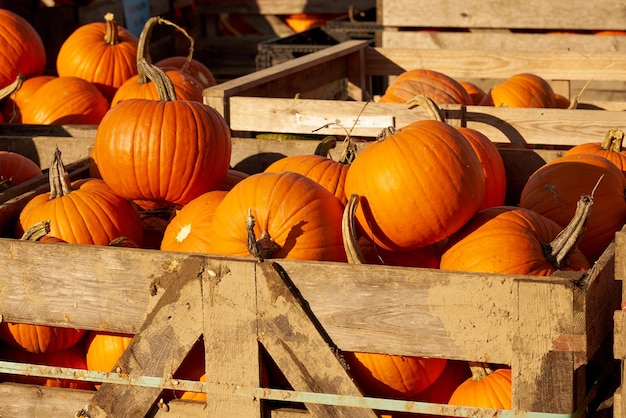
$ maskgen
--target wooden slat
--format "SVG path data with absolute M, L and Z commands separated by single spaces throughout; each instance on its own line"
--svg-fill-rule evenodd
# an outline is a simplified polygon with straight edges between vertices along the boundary
M 0 383 L 0 416 L 5 417 L 38 416 L 61 417 L 72 417 L 77 416 L 77 413 L 82 410 L 93 396 L 94 392 L 90 391 L 39 386 L 8 383 Z
M 352 0 L 349 2 L 333 0 L 239 0 L 235 1 L 213 0 L 204 0 L 201 2 L 197 2 L 196 6 L 199 14 L 208 13 L 213 14 L 218 13 L 253 14 L 286 15 L 300 13 L 343 13 L 347 15 L 350 5 L 362 10 L 376 6 L 376 0 Z
M 377 5 L 380 18 L 379 23 L 384 26 L 409 27 L 450 27 L 473 28 L 515 28 L 538 29 L 615 29 L 620 30 L 624 29 L 623 20 L 625 15 L 622 3 L 610 0 L 598 0 L 591 2 L 584 0 L 573 0 L 566 2 L 555 0 L 411 0 L 378 0 Z M 409 11 L 420 11 L 413 14 Z

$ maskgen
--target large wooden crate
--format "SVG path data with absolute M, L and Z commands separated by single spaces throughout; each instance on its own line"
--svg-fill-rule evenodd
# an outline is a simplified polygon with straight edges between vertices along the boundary
M 611 364 L 601 352 L 613 335 L 613 317 L 621 298 L 621 282 L 614 280 L 616 244 L 611 244 L 589 272 L 541 277 L 450 272 L 428 269 L 281 260 L 256 261 L 252 259 L 110 247 L 25 242 L 9 238 L 0 238 L 0 311 L 4 321 L 19 322 L 136 334 L 129 348 L 118 364 L 117 373 L 90 373 L 80 370 L 0 362 L 0 372 L 61 377 L 105 382 L 98 392 L 52 388 L 6 383 L 0 383 L 0 415 L 10 417 L 27 415 L 72 416 L 81 411 L 85 416 L 290 417 L 312 416 L 335 417 L 375 417 L 373 410 L 428 412 L 453 416 L 460 411 L 443 405 L 362 397 L 336 355 L 342 351 L 364 351 L 478 361 L 510 365 L 513 371 L 513 411 L 466 408 L 471 416 L 581 416 L 593 400 L 594 382 Z M 233 166 L 266 154 L 287 155 L 311 152 L 315 142 L 234 138 Z M 524 182 L 530 170 L 518 167 L 545 162 L 561 154 L 554 150 L 502 149 L 507 166 L 512 185 Z M 171 375 L 200 336 L 204 338 L 208 379 L 206 384 L 171 379 Z M 260 351 L 267 352 L 290 383 L 293 390 L 260 387 Z M 159 404 L 160 394 L 164 388 L 207 391 L 210 401 L 206 404 L 177 401 Z M 0 220 L 13 223 L 18 213 L 11 209 L 33 195 L 29 192 L 0 204 Z M 76 155 L 89 155 L 90 142 L 76 141 Z M 37 142 L 37 148 L 55 144 L 68 138 L 51 136 L 49 141 Z M 15 135 L 16 141 L 30 142 L 26 135 Z

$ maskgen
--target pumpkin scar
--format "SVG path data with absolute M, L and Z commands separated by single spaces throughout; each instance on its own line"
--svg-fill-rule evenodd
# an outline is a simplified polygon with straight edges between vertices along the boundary
M 555 202 L 559 202 L 559 200 L 556 186 L 553 184 L 545 184 L 543 187 L 543 189 L 547 191 L 552 195 L 552 198 Z

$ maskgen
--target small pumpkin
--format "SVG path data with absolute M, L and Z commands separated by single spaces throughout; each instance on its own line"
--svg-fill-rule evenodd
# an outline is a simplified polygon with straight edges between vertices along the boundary
M 65 39 L 58 52 L 56 62 L 58 76 L 72 76 L 81 78 L 94 84 L 108 101 L 112 99 L 118 88 L 129 78 L 137 74 L 136 59 L 138 39 L 131 32 L 117 24 L 113 13 L 105 13 L 104 22 L 93 22 L 81 25 L 76 29 Z
M 485 96 L 481 104 L 487 106 L 521 108 L 556 108 L 554 91 L 551 86 L 546 80 L 535 74 L 529 73 L 521 73 L 512 76 L 500 83 L 492 87 Z
M 618 167 L 626 178 L 626 149 L 623 148 L 624 132 L 620 129 L 610 129 L 607 132 L 603 140 L 596 142 L 588 142 L 581 144 L 575 146 L 566 151 L 564 155 L 579 154 L 589 154 L 598 155 L 607 159 Z
M 512 374 L 510 368 L 505 367 L 494 370 L 479 364 L 474 363 L 470 366 L 472 371 L 472 377 L 463 382 L 453 393 L 448 404 L 453 405 L 511 410 L 512 397 Z
M 470 96 L 472 100 L 472 105 L 479 105 L 487 93 L 480 87 L 475 83 L 464 80 L 459 80 L 459 83 L 463 86 Z
M 429 98 L 439 105 L 444 104 L 462 104 L 469 105 L 473 104 L 473 100 L 467 91 L 459 82 L 443 73 L 437 71 L 426 69 L 413 69 L 401 73 L 387 88 L 385 92 L 379 101 L 382 103 L 405 103 L 417 95 L 422 95 Z
M 32 353 L 49 353 L 56 352 L 70 348 L 79 342 L 85 334 L 85 330 L 69 328 L 19 323 L 5 321 L 0 323 L 0 339 L 7 344 L 13 347 L 22 349 Z
M 201 62 L 193 58 L 190 58 L 186 56 L 173 56 L 162 59 L 155 63 L 155 65 L 163 69 L 174 69 L 190 75 L 199 82 L 200 86 L 204 89 L 211 87 L 217 84 L 216 80 L 211 70 Z
M 133 335 L 129 334 L 98 331 L 91 331 L 87 334 L 85 360 L 86 369 L 92 371 L 109 372 L 114 371 L 114 367 L 121 356 L 132 341 Z M 101 386 L 97 383 L 96 387 Z
M 29 158 L 21 154 L 9 151 L 0 151 L 0 191 L 19 184 L 43 174 L 41 169 L 38 164 L 33 161 Z

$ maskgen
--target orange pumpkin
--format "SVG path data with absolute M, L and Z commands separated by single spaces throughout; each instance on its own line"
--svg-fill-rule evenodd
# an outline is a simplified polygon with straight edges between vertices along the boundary
M 83 179 L 68 185 L 59 149 L 57 149 L 49 172 L 51 188 L 50 192 L 37 195 L 25 205 L 20 214 L 17 229 L 18 237 L 35 224 L 50 219 L 50 234 L 71 243 L 85 244 L 106 245 L 120 236 L 125 236 L 136 242 L 141 242 L 142 234 L 142 225 L 138 210 L 132 203 L 116 194 L 104 181 L 97 179 Z
M 72 32 L 65 40 L 61 46 L 57 56 L 56 65 L 58 75 L 79 77 L 94 84 L 108 101 L 112 99 L 117 89 L 129 78 L 137 74 L 136 59 L 138 38 L 129 31 L 119 26 L 115 20 L 113 13 L 106 13 L 104 17 L 105 22 L 94 22 L 82 25 Z
M 617 166 L 626 177 L 626 151 L 623 147 L 624 132 L 619 129 L 612 129 L 607 132 L 602 142 L 589 142 L 577 145 L 566 151 L 565 155 L 578 154 L 589 154 L 598 155 L 607 159 Z
M 37 176 L 42 175 L 42 171 L 38 164 L 27 157 L 15 152 L 7 151 L 0 151 L 0 190 L 1 190 L 20 184 Z
M 53 80 L 57 76 L 47 75 L 39 75 L 37 76 L 29 77 L 22 82 L 20 88 L 7 98 L 2 108 L 2 112 L 5 116 L 6 120 L 11 122 L 18 123 L 22 122 L 21 110 L 28 102 L 32 100 L 32 97 L 37 90 L 49 81 Z
M 142 68 L 156 78 L 160 96 L 160 100 L 128 99 L 120 102 L 107 113 L 97 129 L 92 157 L 102 178 L 120 195 L 130 200 L 147 200 L 155 202 L 162 206 L 177 206 L 184 205 L 203 193 L 220 188 L 229 168 L 232 147 L 229 127 L 224 119 L 216 110 L 199 102 L 186 100 L 177 100 L 171 81 L 161 70 L 143 60 Z
M 528 108 L 556 108 L 554 91 L 549 83 L 541 77 L 531 73 L 520 73 L 512 76 L 491 88 L 482 101 L 481 105 L 501 107 Z
M 389 250 L 404 251 L 435 244 L 453 234 L 474 215 L 482 203 L 485 193 L 485 179 L 481 164 L 472 147 L 459 131 L 443 122 L 430 120 L 420 120 L 411 124 L 380 141 L 373 143 L 359 153 L 350 166 L 345 183 L 346 196 L 354 194 L 361 196 L 362 204 L 357 208 L 356 217 L 360 230 L 378 246 Z
M 464 104 L 469 105 L 473 104 L 472 98 L 463 86 L 456 80 L 442 73 L 427 69 L 413 69 L 405 72 L 401 74 L 389 85 L 384 94 L 380 99 L 380 103 L 404 103 L 418 95 L 422 95 L 428 97 L 437 104 Z
M 472 105 L 479 105 L 487 93 L 481 88 L 477 85 L 471 82 L 463 80 L 459 80 L 459 83 L 463 86 L 470 96 L 472 100 Z
M 82 339 L 85 334 L 84 330 L 69 328 L 28 324 L 9 322 L 5 321 L 0 324 L 0 339 L 4 342 L 13 347 L 22 349 L 32 353 L 51 353 L 67 349 L 75 345 Z
M 512 377 L 510 368 L 500 368 L 496 370 L 492 370 L 476 365 L 472 365 L 472 377 L 463 382 L 454 392 L 448 404 L 453 405 L 510 410 L 512 397 Z
M 85 359 L 87 370 L 94 371 L 107 372 L 114 371 L 114 367 L 119 359 L 131 342 L 133 337 L 131 334 L 105 332 L 103 331 L 91 331 L 87 334 Z M 97 383 L 96 387 L 101 386 Z
M 228 191 L 230 190 L 238 183 L 249 176 L 249 174 L 239 170 L 229 168 L 227 172 L 226 176 L 219 188 L 219 190 Z
M 21 107 L 22 123 L 27 124 L 98 124 L 109 108 L 108 102 L 95 85 L 81 78 L 70 76 L 65 76 L 52 79 L 36 90 L 32 95 L 30 100 Z
M 210 231 L 209 253 L 247 256 L 257 249 L 261 252 L 260 258 L 282 258 L 331 261 L 345 261 L 346 257 L 342 242 L 341 223 L 343 212 L 343 205 L 334 195 L 317 183 L 301 174 L 286 171 L 274 173 L 260 173 L 252 175 L 235 185 L 216 208 Z M 257 247 L 251 250 L 248 246 L 249 241 L 255 242 L 259 238 Z
M 26 19 L 15 13 L 7 9 L 0 9 L 0 45 L 3 45 L 0 49 L 0 88 L 4 87 L 12 83 L 20 73 L 27 78 L 31 76 L 40 75 L 44 72 L 46 64 L 46 52 L 41 38 L 35 29 Z
M 210 229 L 214 214 L 217 207 L 226 196 L 227 192 L 215 190 L 210 192 L 205 193 L 197 197 L 181 208 L 167 226 L 159 249 L 167 251 L 174 251 L 207 253 L 209 249 L 210 233 Z
M 173 56 L 162 59 L 154 64 L 163 69 L 174 69 L 190 75 L 197 81 L 203 89 L 213 86 L 217 84 L 216 80 L 211 70 L 201 62 L 193 58 L 189 59 L 184 56 Z
M 578 246 L 590 262 L 595 261 L 614 238 L 616 232 L 620 230 L 626 221 L 626 201 L 624 193 L 626 186 L 626 180 L 620 169 L 607 159 L 597 155 L 587 154 L 570 154 L 558 158 L 547 163 L 534 172 L 526 182 L 520 196 L 520 206 L 529 209 L 550 219 L 562 227 L 568 224 L 575 212 L 581 195 L 593 194 L 594 206 L 587 223 L 587 228 Z

